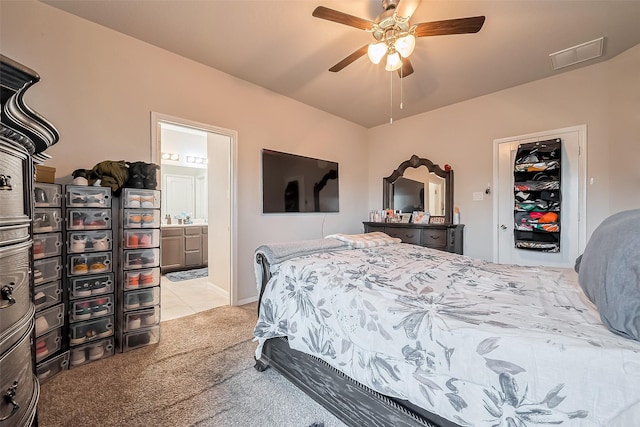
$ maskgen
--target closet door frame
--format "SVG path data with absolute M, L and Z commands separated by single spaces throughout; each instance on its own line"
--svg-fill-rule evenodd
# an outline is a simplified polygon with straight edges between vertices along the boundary
M 576 257 L 583 252 L 586 244 L 586 207 L 587 125 L 582 125 L 569 127 L 504 138 L 494 140 L 494 165 L 493 188 L 494 192 L 493 221 L 493 261 L 497 263 L 516 263 L 526 265 L 543 265 L 557 267 L 573 267 Z M 555 138 L 562 138 L 565 146 L 563 135 L 574 134 L 575 145 L 566 147 L 571 158 L 563 159 L 563 167 L 567 167 L 570 172 L 572 184 L 563 177 L 563 185 L 561 193 L 567 196 L 577 193 L 577 199 L 570 218 L 565 216 L 565 221 L 578 221 L 577 233 L 568 236 L 574 243 L 564 247 L 568 249 L 564 253 L 561 248 L 560 256 L 553 256 L 553 254 L 533 255 L 529 259 L 513 255 L 517 249 L 511 248 L 511 253 L 505 248 L 504 239 L 505 234 L 509 235 L 511 243 L 513 240 L 513 220 L 506 222 L 504 218 L 508 215 L 513 219 L 513 173 L 510 171 L 510 180 L 505 179 L 505 175 L 500 173 L 501 167 L 505 167 L 504 162 L 509 162 L 509 169 L 513 169 L 513 158 L 505 158 L 505 147 L 516 147 L 520 143 L 532 142 Z M 567 191 L 567 185 L 571 185 L 571 190 Z M 565 211 L 564 201 L 561 209 Z

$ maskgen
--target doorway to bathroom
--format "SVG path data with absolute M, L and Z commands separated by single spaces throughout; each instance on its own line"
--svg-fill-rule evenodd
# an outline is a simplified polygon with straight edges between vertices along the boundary
M 235 283 L 236 214 L 235 209 L 236 132 L 210 125 L 152 112 L 152 160 L 161 167 L 159 185 L 162 192 L 162 246 L 161 315 L 163 321 L 188 315 L 223 305 L 234 305 L 236 300 Z

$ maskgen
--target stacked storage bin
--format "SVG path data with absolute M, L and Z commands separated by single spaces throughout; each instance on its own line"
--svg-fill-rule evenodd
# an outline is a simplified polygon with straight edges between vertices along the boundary
M 65 189 L 66 209 L 66 284 L 69 297 L 68 312 L 69 323 L 70 369 L 114 354 L 115 304 L 113 262 L 112 197 L 110 187 L 102 187 L 67 185 Z
M 160 323 L 160 191 L 144 189 L 124 188 L 121 197 L 119 221 L 120 251 L 119 276 L 117 281 L 119 286 L 118 319 L 119 349 L 123 352 L 159 341 Z
M 36 336 L 35 344 L 36 370 L 38 379 L 42 382 L 62 371 L 68 366 L 68 351 L 66 344 L 64 327 L 65 323 L 65 304 L 63 296 L 62 275 L 62 251 L 63 247 L 62 230 L 62 185 L 46 183 L 35 183 L 33 192 L 35 200 L 33 229 L 34 289 L 33 298 L 36 311 L 36 322 L 35 326 Z

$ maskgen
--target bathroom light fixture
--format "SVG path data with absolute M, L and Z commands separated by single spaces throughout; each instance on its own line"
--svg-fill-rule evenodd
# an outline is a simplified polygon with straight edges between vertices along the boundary
M 208 163 L 206 158 L 199 157 L 193 156 L 186 156 L 186 161 L 187 163 L 200 164 L 206 164 Z
M 170 153 L 166 152 L 163 152 L 161 155 L 161 159 L 163 160 L 167 160 L 178 161 L 180 157 L 179 154 Z

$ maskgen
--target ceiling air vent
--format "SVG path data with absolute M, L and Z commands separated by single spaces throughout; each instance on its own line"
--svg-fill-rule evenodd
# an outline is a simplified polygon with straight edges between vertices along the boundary
M 603 53 L 604 37 L 600 37 L 600 38 L 584 43 L 553 53 L 549 55 L 551 59 L 553 68 L 555 70 L 582 62 L 602 56 Z

